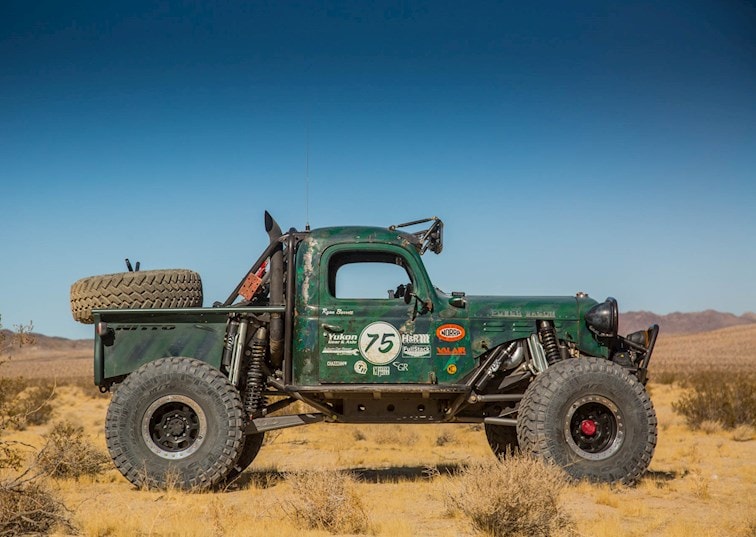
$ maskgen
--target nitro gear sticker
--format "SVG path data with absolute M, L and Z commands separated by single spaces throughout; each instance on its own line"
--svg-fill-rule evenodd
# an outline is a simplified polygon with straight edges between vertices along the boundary
M 366 326 L 362 331 L 359 337 L 359 352 L 367 361 L 374 365 L 385 365 L 391 363 L 399 354 L 401 350 L 401 338 L 397 329 L 392 325 L 383 321 L 377 321 Z

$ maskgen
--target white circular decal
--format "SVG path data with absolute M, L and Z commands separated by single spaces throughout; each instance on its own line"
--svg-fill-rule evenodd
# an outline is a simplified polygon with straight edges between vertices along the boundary
M 359 374 L 363 375 L 367 374 L 368 368 L 368 367 L 365 361 L 360 360 L 354 363 L 354 371 Z
M 359 338 L 359 350 L 362 356 L 370 363 L 376 365 L 384 365 L 390 363 L 398 356 L 401 349 L 401 338 L 397 329 L 392 325 L 386 322 L 378 321 L 370 324 L 363 329 Z

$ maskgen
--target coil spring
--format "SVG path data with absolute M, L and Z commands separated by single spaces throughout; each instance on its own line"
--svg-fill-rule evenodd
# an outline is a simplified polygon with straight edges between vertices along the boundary
M 539 321 L 539 333 L 544 350 L 549 364 L 552 364 L 560 360 L 561 355 L 559 349 L 556 332 L 552 324 L 547 321 Z
M 263 393 L 265 389 L 265 375 L 262 367 L 267 345 L 265 341 L 260 342 L 255 339 L 251 346 L 250 358 L 247 366 L 246 383 L 243 400 L 243 406 L 245 414 L 248 418 L 262 409 L 266 404 L 266 399 Z

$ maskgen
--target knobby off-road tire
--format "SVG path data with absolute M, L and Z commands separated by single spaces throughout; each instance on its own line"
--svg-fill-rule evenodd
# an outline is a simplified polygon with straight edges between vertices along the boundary
M 77 281 L 71 286 L 70 295 L 71 310 L 74 320 L 88 324 L 93 323 L 92 309 L 161 308 L 176 308 L 201 306 L 203 301 L 202 284 L 198 273 L 183 269 L 165 269 L 118 273 L 88 277 Z
M 657 440 L 657 418 L 652 404 L 644 387 L 634 376 L 618 365 L 603 359 L 584 357 L 560 362 L 550 367 L 533 381 L 526 391 L 519 410 L 517 430 L 521 449 L 563 467 L 572 478 L 631 485 L 638 481 L 649 466 Z
M 235 465 L 245 445 L 242 404 L 238 391 L 218 370 L 201 361 L 191 358 L 165 358 L 145 364 L 127 377 L 113 395 L 106 417 L 106 441 L 111 457 L 119 471 L 136 486 L 162 488 L 173 486 L 189 490 L 201 490 L 213 487 L 224 481 Z
M 485 434 L 490 447 L 495 455 L 500 458 L 504 457 L 517 451 L 519 446 L 516 427 L 507 426 L 484 424 Z

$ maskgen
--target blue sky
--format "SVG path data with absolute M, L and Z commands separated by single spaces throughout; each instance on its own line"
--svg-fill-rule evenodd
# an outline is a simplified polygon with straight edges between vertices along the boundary
M 598 299 L 615 295 L 622 310 L 697 311 L 709 308 L 737 313 L 756 310 L 756 29 L 756 7 L 747 1 L 716 2 L 361 2 L 3 2 L 0 24 L 0 310 L 4 327 L 33 320 L 37 332 L 68 337 L 90 337 L 92 328 L 72 321 L 68 304 L 69 285 L 81 277 L 124 270 L 123 258 L 141 261 L 143 268 L 192 268 L 203 276 L 206 304 L 224 299 L 265 245 L 262 214 L 268 208 L 284 228 L 305 226 L 305 175 L 309 137 L 309 220 L 313 227 L 348 224 L 386 225 L 437 214 L 447 223 L 444 254 L 425 258 L 437 286 L 477 294 L 572 294 L 582 289 Z

